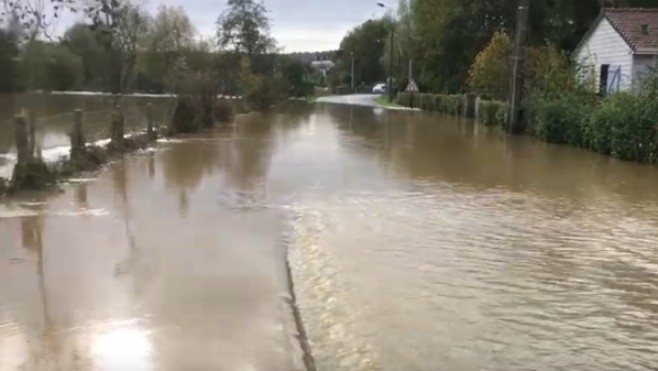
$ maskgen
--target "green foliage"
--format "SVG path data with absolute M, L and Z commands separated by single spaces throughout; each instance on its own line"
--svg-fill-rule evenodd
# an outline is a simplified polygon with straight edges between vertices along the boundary
M 47 66 L 47 72 L 50 82 L 50 89 L 59 91 L 72 90 L 80 87 L 83 79 L 83 63 L 80 57 L 73 53 L 67 48 L 61 46 L 57 46 L 50 49 L 49 58 Z
M 81 58 L 62 45 L 45 43 L 40 41 L 35 41 L 24 47 L 21 59 L 22 63 L 23 74 L 26 80 L 25 85 L 28 89 L 34 89 L 50 91 L 53 90 L 68 90 L 76 88 L 80 86 L 83 79 L 83 70 Z
M 478 119 L 483 125 L 504 128 L 506 123 L 506 118 L 508 106 L 507 103 L 499 101 L 481 100 L 479 104 L 478 113 Z
M 56 174 L 50 170 L 43 160 L 37 158 L 30 160 L 27 164 L 15 165 L 10 186 L 10 191 L 29 190 L 43 190 L 55 184 L 57 180 Z
M 421 94 L 423 93 L 412 94 L 399 92 L 396 101 L 399 106 L 419 108 L 425 110 L 456 115 L 461 115 L 464 110 L 464 99 L 462 95 Z
M 639 97 L 624 93 L 619 93 L 608 97 L 601 103 L 601 107 L 594 114 L 586 129 L 586 144 L 593 150 L 625 160 L 630 160 L 642 162 L 655 162 L 658 158 L 657 142 L 658 104 L 655 100 L 647 97 Z
M 0 177 L 0 197 L 4 196 L 7 192 L 8 188 L 8 184 L 6 179 Z
M 105 52 L 99 43 L 99 35 L 92 30 L 88 25 L 82 24 L 75 24 L 66 31 L 62 44 L 81 59 L 83 67 L 84 75 L 83 86 L 86 88 L 99 89 L 107 84 L 107 66 L 108 60 Z
M 386 43 L 393 25 L 392 20 L 388 18 L 380 18 L 382 19 L 371 20 L 364 23 L 350 31 L 341 41 L 336 70 L 342 72 L 341 84 L 350 85 L 352 58 L 354 58 L 355 76 L 354 75 L 355 87 L 362 84 L 371 85 L 387 80 L 386 73 L 381 61 L 385 51 Z
M 530 123 L 529 130 L 531 134 L 545 141 L 581 146 L 590 150 L 622 159 L 648 163 L 658 163 L 658 102 L 653 98 L 643 95 L 637 96 L 625 93 L 618 93 L 610 96 L 599 102 L 597 98 L 580 93 L 567 93 L 561 96 L 554 95 L 536 96 L 531 100 L 529 117 Z
M 270 34 L 270 20 L 268 16 L 268 11 L 263 4 L 254 0 L 228 0 L 227 9 L 222 13 L 217 22 L 217 37 L 220 48 L 224 50 L 229 50 L 238 54 L 244 54 L 250 56 L 272 52 L 276 48 L 275 41 Z
M 146 52 L 141 54 L 139 59 L 140 69 L 144 71 L 144 74 L 156 84 L 167 88 L 168 91 L 177 91 L 183 77 L 186 63 L 186 55 L 193 47 L 196 31 L 189 18 L 182 7 L 176 7 L 163 5 L 159 9 L 144 38 L 144 44 Z
M 19 51 L 17 41 L 15 37 L 9 33 L 2 30 L 0 30 L 0 92 L 10 92 L 18 90 L 19 86 L 19 82 L 17 78 L 19 74 L 19 65 L 16 59 L 19 55 Z
M 477 55 L 469 73 L 468 85 L 471 91 L 480 94 L 483 98 L 502 99 L 506 99 L 508 90 L 510 71 L 509 67 L 510 55 L 512 43 L 509 35 L 503 32 L 495 32 L 488 45 Z
M 314 94 L 314 84 L 310 81 L 309 72 L 305 64 L 301 60 L 288 57 L 281 57 L 279 63 L 286 86 L 285 88 L 287 97 L 302 97 L 306 98 Z
M 583 146 L 585 139 L 585 132 L 589 121 L 594 111 L 596 102 L 590 97 L 580 93 L 566 93 L 560 96 L 538 96 L 533 99 L 530 107 L 528 132 L 532 135 L 542 140 L 553 143 L 569 144 L 576 146 Z
M 528 56 L 526 66 L 526 89 L 530 94 L 553 95 L 562 95 L 566 92 L 575 92 L 579 89 L 576 70 L 570 65 L 568 56 L 553 45 L 529 48 L 527 52 Z

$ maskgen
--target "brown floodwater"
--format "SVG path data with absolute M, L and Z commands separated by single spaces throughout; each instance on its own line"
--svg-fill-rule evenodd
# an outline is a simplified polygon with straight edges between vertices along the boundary
M 94 176 L 65 186 L 60 194 L 4 202 L 0 208 L 0 370 L 288 370 L 296 368 L 290 338 L 294 333 L 285 317 L 287 297 L 284 257 L 288 254 L 299 308 L 319 370 L 650 370 L 658 366 L 658 168 L 622 162 L 584 151 L 501 134 L 466 120 L 432 114 L 324 104 L 292 104 L 271 113 L 242 116 L 232 125 L 216 132 L 159 143 L 154 149 L 129 156 Z

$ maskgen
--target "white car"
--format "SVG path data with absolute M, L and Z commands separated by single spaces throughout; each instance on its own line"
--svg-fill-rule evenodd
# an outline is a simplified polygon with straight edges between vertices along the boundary
M 375 85 L 372 90 L 372 93 L 375 94 L 385 94 L 387 91 L 387 85 L 383 83 L 381 83 L 376 85 Z

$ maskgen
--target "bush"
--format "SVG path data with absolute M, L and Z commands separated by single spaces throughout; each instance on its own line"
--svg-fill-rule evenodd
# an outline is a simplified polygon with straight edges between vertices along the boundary
M 396 103 L 400 105 L 406 107 L 411 107 L 412 99 L 412 95 L 407 93 L 400 92 L 397 94 Z
M 530 100 L 528 119 L 528 130 L 529 134 L 547 142 L 583 146 L 584 136 L 585 129 L 594 109 L 594 106 L 591 99 L 585 95 L 572 93 L 558 97 L 552 98 L 541 96 L 536 97 Z
M 397 103 L 402 106 L 409 107 L 414 107 L 430 111 L 445 113 L 456 115 L 461 115 L 464 110 L 464 101 L 463 96 L 459 95 L 424 94 L 417 94 L 401 93 L 403 92 L 397 94 Z
M 506 33 L 499 31 L 494 34 L 486 47 L 479 52 L 470 68 L 467 84 L 471 91 L 476 92 L 487 98 L 496 99 L 504 99 L 507 95 L 509 75 L 509 59 L 512 46 L 511 38 Z
M 6 180 L 4 178 L 0 177 L 0 196 L 2 196 L 6 194 L 8 186 L 8 184 Z
M 219 122 L 228 122 L 232 120 L 234 116 L 234 112 L 233 107 L 230 102 L 226 99 L 220 99 L 215 102 L 213 106 L 213 111 L 215 119 Z
M 43 160 L 39 159 L 31 159 L 27 164 L 15 165 L 11 182 L 11 191 L 34 190 L 43 190 L 51 186 L 56 184 L 57 178 L 56 174 L 50 170 Z
M 480 100 L 478 111 L 478 120 L 486 126 L 493 126 L 501 128 L 504 128 L 506 123 L 507 107 L 507 103 L 499 101 L 484 100 Z
M 170 131 L 171 135 L 182 133 L 188 133 L 198 131 L 201 127 L 201 126 L 198 120 L 198 113 L 192 98 L 180 98 L 177 104 L 171 124 Z
M 619 93 L 606 98 L 602 103 L 600 109 L 596 111 L 588 124 L 586 131 L 587 143 L 590 149 L 625 160 L 630 160 L 648 163 L 657 163 L 658 150 L 657 146 L 658 134 L 658 102 L 646 97 L 639 97 L 624 93 Z

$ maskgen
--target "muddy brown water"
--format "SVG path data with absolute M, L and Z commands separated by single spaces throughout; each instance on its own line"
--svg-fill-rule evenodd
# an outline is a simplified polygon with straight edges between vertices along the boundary
M 290 370 L 278 303 L 285 295 L 280 262 L 288 251 L 298 303 L 319 370 L 651 370 L 658 365 L 658 168 L 622 162 L 572 148 L 544 144 L 525 137 L 509 137 L 461 119 L 416 112 L 390 112 L 364 107 L 294 104 L 268 114 L 243 116 L 234 125 L 210 134 L 175 139 L 111 165 L 97 176 L 64 187 L 63 193 L 40 199 L 5 202 L 0 208 L 0 370 Z

